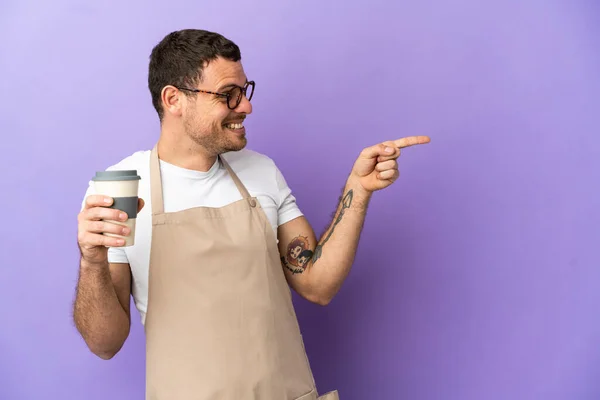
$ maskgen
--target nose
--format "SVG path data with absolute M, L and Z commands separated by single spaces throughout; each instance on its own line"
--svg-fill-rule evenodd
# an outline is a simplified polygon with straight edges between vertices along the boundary
M 235 111 L 239 113 L 250 114 L 252 113 L 252 105 L 245 95 L 243 95 L 239 105 L 236 107 Z

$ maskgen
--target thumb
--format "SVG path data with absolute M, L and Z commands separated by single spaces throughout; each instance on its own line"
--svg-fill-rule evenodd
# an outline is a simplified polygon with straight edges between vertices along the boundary
M 139 198 L 138 201 L 138 213 L 142 210 L 145 204 L 144 200 L 141 198 Z
M 361 153 L 361 157 L 367 159 L 375 159 L 380 156 L 387 157 L 391 157 L 395 156 L 399 149 L 394 146 L 392 142 L 385 142 L 369 147 L 365 148 Z

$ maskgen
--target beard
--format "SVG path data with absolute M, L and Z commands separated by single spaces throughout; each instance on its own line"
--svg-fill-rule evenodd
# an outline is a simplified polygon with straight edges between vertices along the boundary
M 247 141 L 245 134 L 239 134 L 230 130 L 225 127 L 227 120 L 231 120 L 231 117 L 224 121 L 215 121 L 209 124 L 201 120 L 195 115 L 190 115 L 184 122 L 184 127 L 186 135 L 195 143 L 205 149 L 209 154 L 216 155 L 232 151 L 239 151 L 246 147 Z

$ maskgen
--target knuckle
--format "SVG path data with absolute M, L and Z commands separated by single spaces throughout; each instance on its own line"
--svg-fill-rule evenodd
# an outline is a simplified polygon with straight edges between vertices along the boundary
M 95 203 L 96 197 L 98 196 L 94 195 L 91 195 L 87 197 L 85 203 L 87 207 L 93 207 Z
M 93 245 L 93 238 L 90 234 L 86 232 L 82 232 L 79 236 L 80 236 L 80 238 L 79 242 L 82 247 L 87 247 L 91 245 Z
M 94 245 L 97 247 L 101 246 L 105 246 L 107 245 L 106 242 L 109 241 L 109 237 L 102 235 L 95 235 L 95 241 Z
M 117 246 L 117 239 L 106 236 L 102 236 L 101 243 L 102 246 L 112 247 Z
M 91 223 L 90 229 L 94 231 L 101 232 L 104 230 L 105 224 L 103 221 L 95 221 Z
M 111 223 L 110 222 L 109 227 L 106 228 L 106 232 L 117 234 L 122 234 L 123 230 L 124 227 L 120 225 Z
M 89 220 L 90 220 L 96 217 L 97 215 L 97 209 L 95 208 L 88 208 L 84 214 L 84 219 Z
M 97 235 L 87 233 L 89 234 L 86 235 L 87 237 L 84 243 L 88 246 L 88 250 L 90 248 L 96 247 L 98 244 L 98 239 Z
M 388 161 L 379 162 L 376 166 L 377 171 L 381 171 L 379 172 L 385 171 L 390 169 L 394 169 L 395 165 L 395 161 L 393 160 L 386 160 Z

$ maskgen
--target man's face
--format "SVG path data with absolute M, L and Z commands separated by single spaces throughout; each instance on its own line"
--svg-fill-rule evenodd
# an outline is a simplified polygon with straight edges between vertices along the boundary
M 191 97 L 187 98 L 182 116 L 185 133 L 195 142 L 203 147 L 210 153 L 215 155 L 230 151 L 238 151 L 244 148 L 247 142 L 243 125 L 244 120 L 252 111 L 252 106 L 245 96 L 234 110 L 228 109 L 227 98 L 200 92 Z M 203 70 L 202 81 L 195 88 L 220 93 L 225 93 L 231 90 L 233 85 L 243 87 L 247 80 L 241 63 L 219 58 L 210 62 Z

